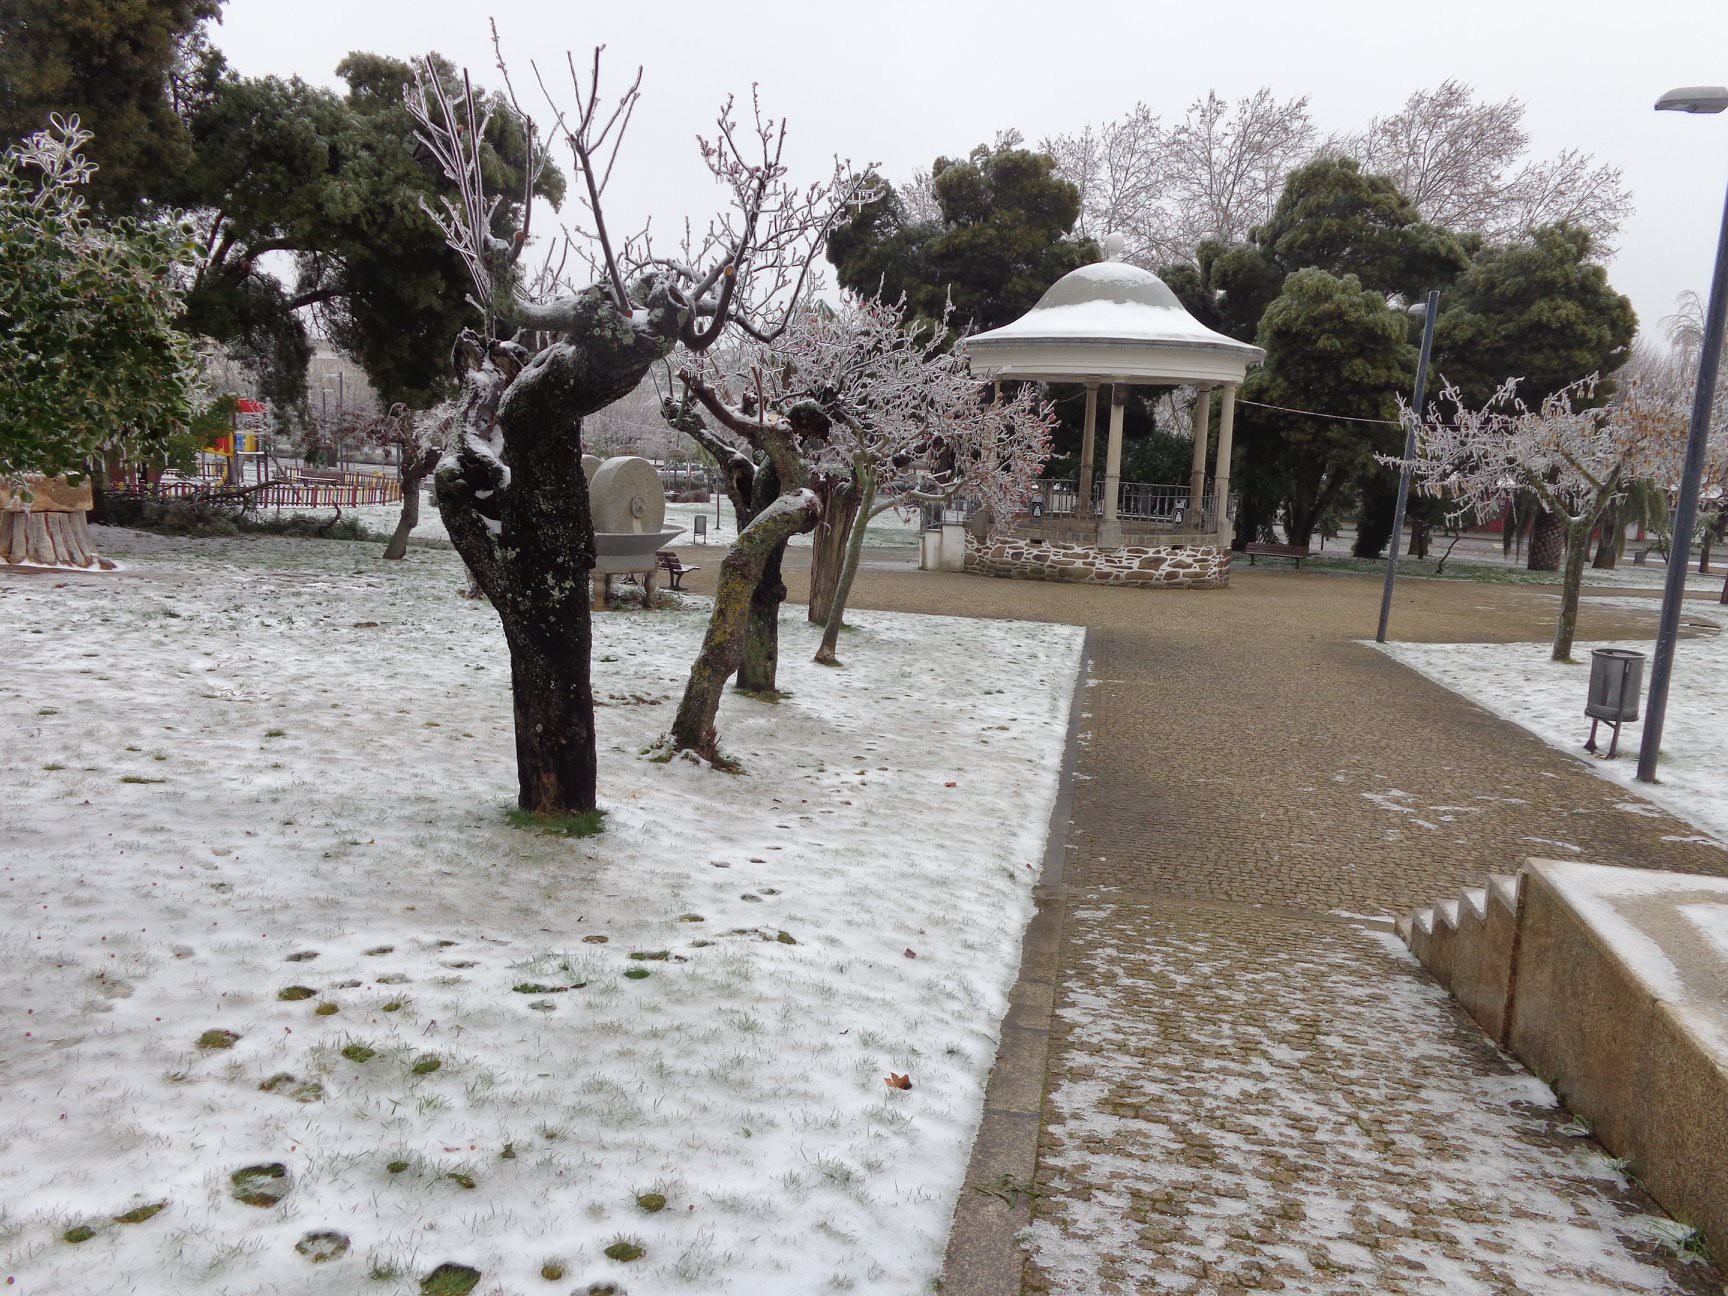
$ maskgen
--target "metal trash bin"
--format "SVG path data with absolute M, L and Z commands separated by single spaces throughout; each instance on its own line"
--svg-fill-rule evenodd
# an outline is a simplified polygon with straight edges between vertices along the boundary
M 1591 733 L 1583 749 L 1595 753 L 1598 724 L 1607 722 L 1614 730 L 1607 755 L 1610 760 L 1616 756 L 1621 724 L 1639 719 L 1643 673 L 1646 656 L 1643 652 L 1623 649 L 1596 649 L 1591 652 L 1591 668 L 1585 714 L 1592 719 Z

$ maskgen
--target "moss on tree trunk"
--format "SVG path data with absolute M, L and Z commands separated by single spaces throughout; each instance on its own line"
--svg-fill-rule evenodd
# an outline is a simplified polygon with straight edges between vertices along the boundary
M 765 510 L 747 527 L 721 565 L 714 607 L 702 647 L 693 667 L 671 731 L 671 743 L 675 750 L 688 750 L 713 763 L 720 763 L 715 719 L 727 679 L 741 666 L 752 604 L 766 564 L 792 535 L 812 528 L 820 514 L 820 504 L 814 495 L 803 491 L 797 496 L 784 497 L 778 506 Z

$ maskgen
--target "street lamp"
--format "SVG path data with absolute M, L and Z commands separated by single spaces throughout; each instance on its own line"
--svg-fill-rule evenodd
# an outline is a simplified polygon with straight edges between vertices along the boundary
M 1684 463 L 1674 518 L 1656 646 L 1653 654 L 1647 711 L 1639 752 L 1637 776 L 1640 781 L 1654 783 L 1689 562 L 1690 542 L 1695 521 L 1728 304 L 1728 203 L 1726 199 L 1708 304 Z M 1728 109 L 1728 86 L 1683 87 L 1664 94 L 1655 105 L 1656 110 L 1695 113 L 1720 113 Z
M 1400 548 L 1410 482 L 1417 443 L 1417 427 L 1422 415 L 1429 362 L 1440 297 L 1439 290 L 1430 290 L 1425 303 L 1410 306 L 1410 313 L 1423 315 L 1424 325 L 1410 416 L 1408 420 L 1386 568 L 1376 642 L 1385 644 Z

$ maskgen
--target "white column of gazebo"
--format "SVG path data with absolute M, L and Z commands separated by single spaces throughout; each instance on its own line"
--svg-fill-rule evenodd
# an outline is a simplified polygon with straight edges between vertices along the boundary
M 994 379 L 1084 384 L 1086 405 L 1076 508 L 1070 519 L 1043 513 L 998 520 L 995 536 L 969 541 L 967 566 L 990 573 L 1157 585 L 1214 586 L 1227 582 L 1230 535 L 1228 508 L 1235 397 L 1248 368 L 1264 358 L 1260 349 L 1208 329 L 1185 310 L 1168 286 L 1152 273 L 1116 260 L 1072 270 L 1048 290 L 1034 308 L 1017 321 L 963 341 L 976 373 Z M 1194 451 L 1187 489 L 1172 483 L 1177 500 L 1160 520 L 1124 516 L 1121 508 L 1123 415 L 1130 384 L 1194 387 Z M 1101 392 L 1109 401 L 1100 509 L 1092 511 Z M 1211 396 L 1219 392 L 1219 422 L 1211 490 L 1207 490 L 1206 466 L 1211 448 Z

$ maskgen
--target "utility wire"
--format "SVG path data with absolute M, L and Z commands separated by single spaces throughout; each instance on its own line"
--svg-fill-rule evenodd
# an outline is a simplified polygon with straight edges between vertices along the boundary
M 1339 415 L 1298 409 L 1238 398 L 1237 404 L 1330 420 L 1402 427 L 1401 420 L 1392 420 Z

